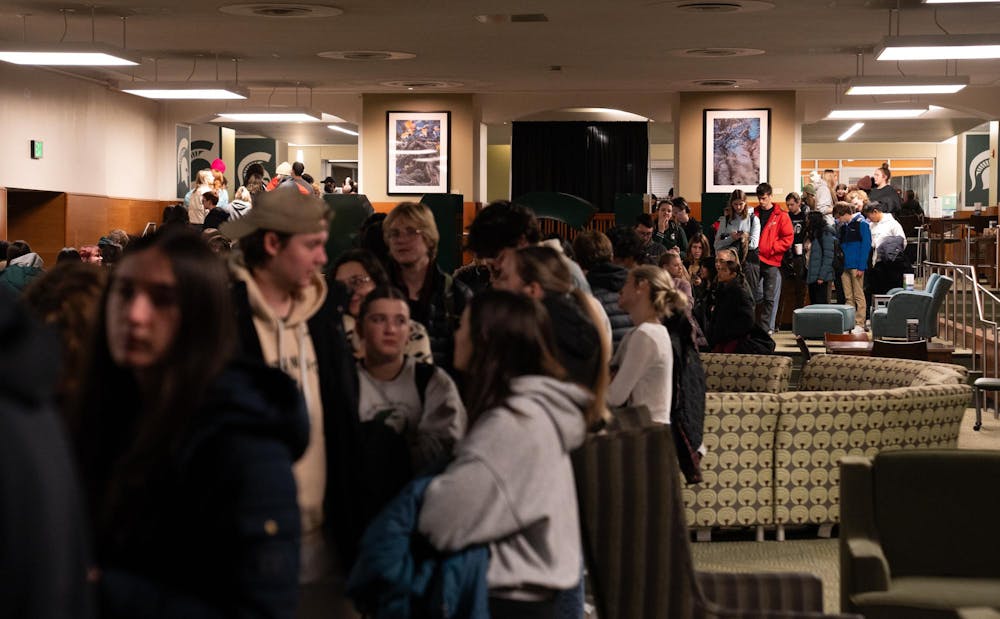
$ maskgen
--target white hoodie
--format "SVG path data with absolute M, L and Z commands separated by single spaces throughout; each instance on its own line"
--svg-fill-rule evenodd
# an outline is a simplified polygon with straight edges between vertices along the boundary
M 544 376 L 522 376 L 511 381 L 512 393 L 502 406 L 485 411 L 456 447 L 456 459 L 426 490 L 419 520 L 419 530 L 441 551 L 455 551 L 470 545 L 488 543 L 491 551 L 487 582 L 494 595 L 513 597 L 532 587 L 567 589 L 579 583 L 581 566 L 581 540 L 574 475 L 569 453 L 584 442 L 585 426 L 583 410 L 593 399 L 583 387 Z

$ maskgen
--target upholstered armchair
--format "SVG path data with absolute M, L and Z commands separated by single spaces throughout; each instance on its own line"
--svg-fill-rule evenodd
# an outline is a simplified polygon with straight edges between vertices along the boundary
M 996 533 L 995 519 L 1000 510 L 1000 495 L 988 480 L 1000 479 L 1000 451 L 944 450 L 905 450 L 881 452 L 872 460 L 859 456 L 845 456 L 841 462 L 841 513 L 840 548 L 842 610 L 862 613 L 869 619 L 993 616 L 1000 606 L 1000 538 Z
M 585 555 L 600 619 L 729 618 L 823 618 L 821 582 L 811 574 L 721 574 L 695 573 L 680 498 L 681 479 L 670 426 L 658 425 L 592 437 L 573 454 Z M 836 617 L 859 617 L 855 615 L 832 615 Z
M 924 292 L 932 293 L 937 280 L 942 276 L 938 273 L 933 273 L 928 276 L 923 289 Z M 899 292 L 907 291 L 908 288 L 902 287 L 891 288 L 887 293 L 889 295 L 893 295 Z
M 915 319 L 919 321 L 918 333 L 920 337 L 928 340 L 937 334 L 937 314 L 953 282 L 952 277 L 940 276 L 934 285 L 933 292 L 917 291 L 903 291 L 892 295 L 886 308 L 877 309 L 872 313 L 871 324 L 873 339 L 885 337 L 907 337 L 907 319 Z

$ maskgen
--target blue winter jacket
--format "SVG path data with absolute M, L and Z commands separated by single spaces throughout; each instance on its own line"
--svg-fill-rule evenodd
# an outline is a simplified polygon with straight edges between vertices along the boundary
M 851 269 L 866 271 L 869 263 L 869 258 L 872 247 L 872 239 L 869 224 L 861 213 L 855 213 L 849 222 L 840 226 L 839 233 L 840 244 L 844 255 L 844 271 Z
M 834 249 L 834 231 L 831 226 L 827 226 L 819 239 L 812 239 L 808 260 L 806 282 L 812 284 L 821 279 L 825 282 L 833 281 L 834 275 L 833 265 Z
M 347 590 L 359 611 L 378 619 L 405 619 L 412 616 L 446 619 L 458 618 L 489 619 L 489 594 L 486 576 L 489 563 L 489 552 L 486 546 L 475 546 L 454 554 L 443 554 L 435 550 L 417 531 L 420 509 L 425 491 L 433 477 L 421 477 L 408 484 L 371 523 L 361 540 L 360 553 L 348 579 Z

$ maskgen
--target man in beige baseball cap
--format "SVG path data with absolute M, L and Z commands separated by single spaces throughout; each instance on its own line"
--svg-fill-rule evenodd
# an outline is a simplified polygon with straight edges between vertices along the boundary
M 298 382 L 308 412 L 310 431 L 308 447 L 294 467 L 301 518 L 302 535 L 300 581 L 303 599 L 321 598 L 320 605 L 338 617 L 331 609 L 350 606 L 343 594 L 342 576 L 332 566 L 338 565 L 324 538 L 325 513 L 336 511 L 329 504 L 324 511 L 324 500 L 336 502 L 345 492 L 336 486 L 338 475 L 327 476 L 328 470 L 340 470 L 327 460 L 340 457 L 340 450 L 327 440 L 335 440 L 348 402 L 347 390 L 353 385 L 338 368 L 353 367 L 353 359 L 337 359 L 338 351 L 349 351 L 342 333 L 334 327 L 343 323 L 329 295 L 322 271 L 327 259 L 325 248 L 330 212 L 323 200 L 311 194 L 306 196 L 290 185 L 255 196 L 253 207 L 244 217 L 224 223 L 219 231 L 240 244 L 229 265 L 235 279 L 233 293 L 241 351 L 246 355 L 283 370 Z

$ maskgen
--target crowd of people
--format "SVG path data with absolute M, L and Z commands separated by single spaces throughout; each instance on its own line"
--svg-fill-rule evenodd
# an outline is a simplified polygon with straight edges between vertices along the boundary
M 788 212 L 775 206 L 768 183 L 757 187 L 758 207 L 750 210 L 745 194 L 734 191 L 716 226 L 701 226 L 682 197 L 664 200 L 632 226 L 582 231 L 571 241 L 544 239 L 532 210 L 504 200 L 486 205 L 468 228 L 468 247 L 477 263 L 449 274 L 436 263 L 440 236 L 429 207 L 407 201 L 363 224 L 356 247 L 328 262 L 330 210 L 298 165 L 266 184 L 260 170 L 250 169 L 230 202 L 219 168 L 199 178 L 186 203 L 167 209 L 161 229 L 140 237 L 113 230 L 91 249 L 64 250 L 48 272 L 25 240 L 5 244 L 0 286 L 0 332 L 11 345 L 0 380 L 0 401 L 18 404 L 0 417 L 0 479 L 34 466 L 34 491 L 18 498 L 21 554 L 39 534 L 61 542 L 0 590 L 3 607 L 18 616 L 185 617 L 351 617 L 378 613 L 388 596 L 373 594 L 372 566 L 402 545 L 412 557 L 449 556 L 482 547 L 490 552 L 467 556 L 466 587 L 485 589 L 493 618 L 581 616 L 583 559 L 570 454 L 590 432 L 602 431 L 625 408 L 644 408 L 654 423 L 677 425 L 678 375 L 687 369 L 676 351 L 770 352 L 784 277 L 802 281 L 794 302 L 824 302 L 838 266 L 851 301 L 863 309 L 863 274 L 885 265 L 871 285 L 895 285 L 903 241 L 890 202 L 836 202 L 828 214 L 795 193 L 785 196 Z M 378 515 L 410 495 L 418 492 L 416 513 L 387 525 Z M 59 595 L 38 595 L 36 579 L 59 588 Z M 698 413 L 687 410 L 684 428 L 699 427 Z M 3 510 L 10 511 L 10 484 L 2 482 Z

